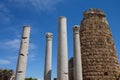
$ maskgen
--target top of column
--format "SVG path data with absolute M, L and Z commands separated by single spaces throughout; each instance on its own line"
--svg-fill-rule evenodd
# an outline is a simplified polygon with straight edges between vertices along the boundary
M 53 33 L 47 32 L 46 34 L 46 38 L 52 38 L 53 37 Z
M 30 26 L 23 26 L 23 31 L 22 35 L 23 39 L 24 37 L 28 37 L 30 34 Z
M 79 34 L 80 26 L 78 25 L 74 25 L 73 28 L 73 33 L 78 34 Z
M 23 28 L 30 28 L 30 26 L 28 25 L 24 25 Z
M 90 10 L 84 11 L 83 15 L 84 13 L 84 16 L 89 15 L 89 16 L 93 15 L 93 14 L 98 16 L 105 17 L 106 16 L 104 12 L 102 10 L 93 8 L 88 9 Z
M 66 18 L 65 16 L 59 16 L 59 19 L 63 18 L 67 19 Z

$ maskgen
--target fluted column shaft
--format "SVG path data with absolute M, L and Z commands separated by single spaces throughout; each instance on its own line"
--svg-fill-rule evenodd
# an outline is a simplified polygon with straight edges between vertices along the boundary
M 81 27 L 75 26 L 73 28 L 73 34 L 74 48 L 74 80 L 83 80 L 82 73 L 82 67 L 81 54 L 80 41 L 79 32 L 79 28 Z
M 60 18 L 59 16 L 58 23 L 58 56 L 57 71 L 57 76 L 58 80 L 68 80 L 68 54 L 67 39 L 67 29 L 66 18 L 62 16 Z
M 28 54 L 29 38 L 30 32 L 30 27 L 28 26 L 24 26 L 23 29 L 21 42 L 20 47 L 19 53 L 17 66 L 16 73 L 15 80 L 25 80 L 26 67 Z
M 53 34 L 51 33 L 46 33 L 46 50 L 45 61 L 45 65 L 44 70 L 45 68 L 44 73 L 44 80 L 51 80 L 51 73 L 52 65 L 51 67 L 52 63 L 52 40 Z

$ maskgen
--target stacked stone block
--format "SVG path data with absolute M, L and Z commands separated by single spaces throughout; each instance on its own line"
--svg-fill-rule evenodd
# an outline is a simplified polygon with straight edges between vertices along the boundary
M 69 66 L 69 80 L 74 80 L 74 72 L 73 71 L 74 67 L 73 62 L 73 58 L 74 57 L 70 58 L 68 66 Z
M 119 69 L 117 56 L 116 53 L 115 47 L 111 32 L 107 21 L 105 15 L 101 10 L 95 9 L 89 9 L 89 10 L 84 12 L 84 16 L 82 21 L 81 22 L 80 32 L 81 50 L 82 57 L 83 75 L 83 80 L 116 80 L 116 78 L 118 75 L 118 69 Z

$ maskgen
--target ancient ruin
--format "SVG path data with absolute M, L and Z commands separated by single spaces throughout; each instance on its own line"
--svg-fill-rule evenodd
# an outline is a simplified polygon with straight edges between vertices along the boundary
M 27 61 L 28 53 L 29 39 L 30 31 L 30 27 L 28 26 L 24 26 L 23 29 L 22 37 L 20 38 L 22 38 L 21 41 L 19 54 L 17 66 L 15 78 L 15 80 L 24 80 L 25 78 L 26 69 Z
M 114 42 L 112 36 L 109 26 L 108 22 L 107 22 L 105 13 L 98 9 L 93 9 L 93 8 L 84 12 L 82 21 L 81 22 L 80 27 L 78 26 L 74 26 L 73 30 L 73 34 L 74 52 L 74 57 L 69 60 L 69 64 L 68 61 L 68 54 L 67 35 L 67 21 L 66 17 L 60 16 L 58 19 L 58 46 L 57 73 L 57 78 L 54 79 L 57 80 L 119 80 L 120 76 L 120 67 L 118 63 L 118 59 L 117 56 Z M 27 61 L 28 49 L 29 41 L 30 27 L 26 26 L 23 29 L 23 31 L 20 49 L 19 55 L 17 68 L 16 72 L 16 76 L 15 80 L 24 80 L 25 78 L 26 65 Z M 44 80 L 51 80 L 52 52 L 52 33 L 47 33 L 46 36 L 46 50 L 45 65 L 44 76 Z M 69 69 L 69 74 L 68 72 Z
M 82 58 L 83 72 L 83 79 L 86 80 L 116 80 L 116 78 L 118 75 L 118 60 L 114 43 L 110 29 L 108 23 L 106 19 L 106 15 L 100 10 L 96 9 L 89 9 L 89 10 L 84 12 L 84 16 L 82 22 L 81 20 L 80 31 L 81 49 Z
M 66 17 L 61 16 L 61 17 L 58 18 L 58 56 L 57 71 L 57 79 L 60 80 L 69 80 L 68 77 L 68 54 L 67 39 L 67 21 Z
M 118 60 L 117 56 L 114 42 L 112 36 L 109 26 L 109 25 L 106 19 L 106 15 L 100 10 L 96 9 L 90 9 L 86 11 L 85 11 L 83 15 L 84 15 L 82 22 L 81 20 L 80 29 L 80 38 L 81 46 L 82 64 L 83 76 L 83 80 L 117 80 L 119 75 L 119 69 Z M 69 64 L 72 63 L 71 61 Z M 71 69 L 73 68 L 71 67 L 70 67 Z
M 51 76 L 52 64 L 52 40 L 53 34 L 51 33 L 46 33 L 46 49 L 45 60 L 44 73 L 44 80 L 51 80 Z
M 69 61 L 68 65 L 69 63 L 68 67 L 69 71 L 69 80 L 74 80 L 74 74 L 73 70 L 74 72 L 73 68 L 74 70 L 73 58 L 73 56 Z
M 80 27 L 76 25 L 73 27 L 73 38 L 74 52 L 74 59 L 73 57 L 74 61 L 74 80 L 83 80 L 82 71 L 82 66 L 81 53 L 80 40 L 79 31 Z

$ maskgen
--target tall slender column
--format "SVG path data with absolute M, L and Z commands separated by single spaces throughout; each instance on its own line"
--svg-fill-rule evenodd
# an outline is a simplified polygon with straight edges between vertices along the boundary
M 28 50 L 29 42 L 30 28 L 29 26 L 24 26 L 23 29 L 22 37 L 20 47 L 18 60 L 16 72 L 15 80 L 25 80 L 26 66 L 27 62 Z
M 58 56 L 57 71 L 57 76 L 58 80 L 68 80 L 68 54 L 67 39 L 67 31 L 66 27 L 67 29 L 66 25 L 67 26 L 66 22 L 66 18 L 62 16 L 60 18 L 59 16 L 58 23 Z
M 51 68 L 52 58 L 52 40 L 53 34 L 51 33 L 46 33 L 46 49 L 45 62 L 45 66 L 44 70 L 45 68 L 44 73 L 44 80 L 51 80 L 51 70 L 52 66 Z
M 74 44 L 74 80 L 83 80 L 82 73 L 82 67 L 81 54 L 80 42 L 79 31 L 80 26 L 79 28 L 76 24 L 73 28 L 73 32 Z

